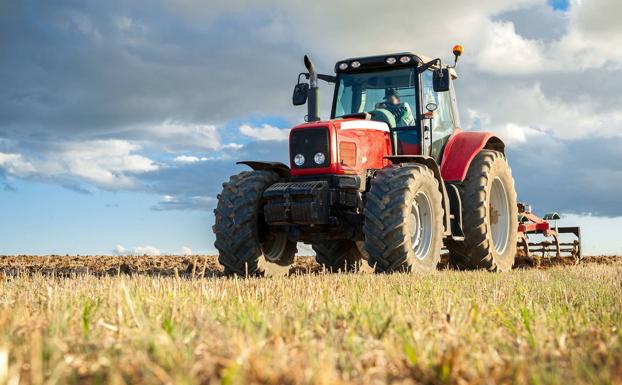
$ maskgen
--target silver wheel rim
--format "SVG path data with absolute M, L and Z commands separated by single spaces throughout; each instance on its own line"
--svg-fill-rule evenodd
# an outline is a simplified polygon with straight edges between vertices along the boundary
M 490 224 L 494 249 L 498 254 L 502 254 L 506 249 L 508 245 L 510 226 L 510 213 L 509 202 L 507 192 L 502 180 L 497 176 L 493 181 L 490 194 L 489 211 Z
M 417 259 L 422 260 L 426 258 L 429 254 L 432 242 L 434 228 L 433 224 L 434 220 L 430 200 L 424 192 L 418 192 L 415 196 L 411 209 L 410 219 L 411 241 L 411 247 Z
M 261 246 L 262 251 L 267 261 L 277 262 L 283 254 L 287 246 L 288 240 L 286 234 L 277 233 L 269 242 L 264 242 Z

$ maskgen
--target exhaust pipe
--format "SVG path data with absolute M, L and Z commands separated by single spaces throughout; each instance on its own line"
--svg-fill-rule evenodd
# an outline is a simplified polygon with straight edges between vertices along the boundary
M 318 76 L 314 65 L 310 59 L 306 54 L 304 57 L 304 63 L 309 73 L 309 79 L 310 85 L 307 105 L 308 107 L 307 122 L 320 121 L 319 110 L 319 89 L 317 85 Z

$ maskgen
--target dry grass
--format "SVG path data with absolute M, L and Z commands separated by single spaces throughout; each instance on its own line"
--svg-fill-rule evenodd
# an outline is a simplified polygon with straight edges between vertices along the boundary
M 6 274 L 0 282 L 0 384 L 40 383 L 205 383 L 335 384 L 344 383 L 539 383 L 566 384 L 622 383 L 622 263 L 520 270 L 505 274 L 446 271 L 424 274 L 378 276 L 309 274 L 284 278 L 239 280 L 220 278 L 195 278 L 203 265 L 209 274 L 209 259 L 178 259 L 183 268 L 168 267 L 166 257 L 162 269 L 171 275 L 126 274 L 118 267 L 100 276 L 59 268 L 67 277 L 54 277 L 54 271 L 33 269 L 5 257 L 0 262 Z M 149 261 L 144 267 L 129 272 L 151 272 Z

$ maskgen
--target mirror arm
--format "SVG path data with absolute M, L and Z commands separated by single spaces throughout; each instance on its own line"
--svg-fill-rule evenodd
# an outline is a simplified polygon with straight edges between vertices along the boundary
M 336 83 L 336 76 L 321 74 L 317 74 L 318 79 L 322 80 L 329 83 Z M 299 78 L 300 80 L 300 76 L 304 76 L 307 79 L 309 79 L 309 73 L 301 73 L 299 74 Z
M 418 72 L 421 73 L 425 71 L 434 65 L 438 65 L 440 69 L 441 68 L 442 68 L 441 58 L 437 58 L 433 60 L 432 60 L 429 62 L 425 63 L 418 67 Z

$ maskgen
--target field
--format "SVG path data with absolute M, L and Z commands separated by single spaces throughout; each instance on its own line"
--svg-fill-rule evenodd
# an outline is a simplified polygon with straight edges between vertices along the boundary
M 223 279 L 214 257 L 23 257 L 0 257 L 0 384 L 130 383 L 211 384 L 271 384 L 420 383 L 491 384 L 495 383 L 574 384 L 622 384 L 622 258 L 590 258 L 575 267 L 543 262 L 539 268 L 523 268 L 504 274 L 444 270 L 429 274 L 357 275 L 323 274 L 309 259 L 299 259 L 292 276 L 279 278 Z

